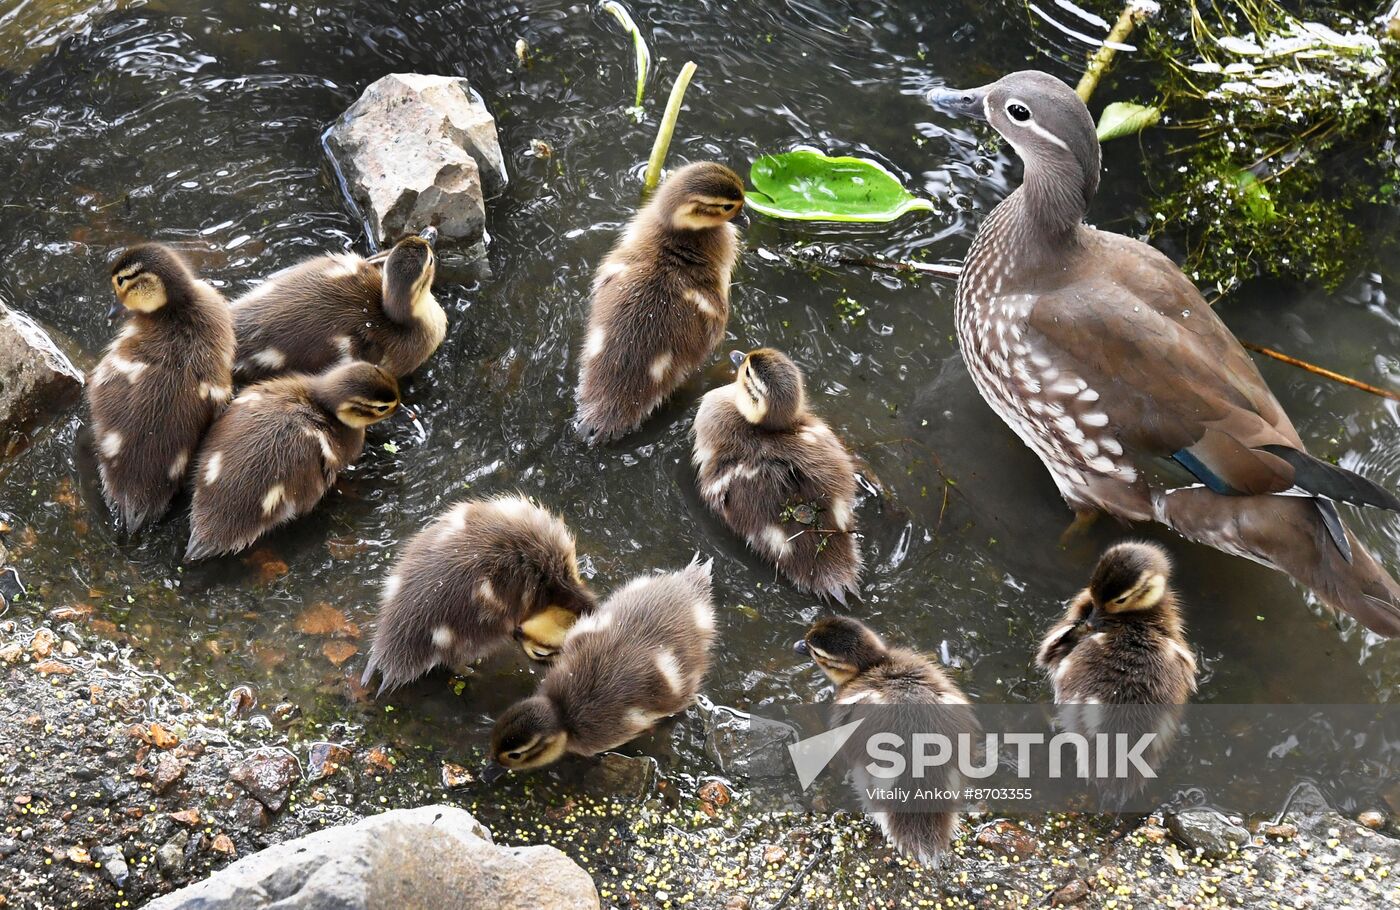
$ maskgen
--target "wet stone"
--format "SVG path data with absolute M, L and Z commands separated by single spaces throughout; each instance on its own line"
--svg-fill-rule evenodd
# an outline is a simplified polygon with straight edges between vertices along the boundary
M 616 753 L 605 753 L 598 757 L 597 763 L 585 774 L 585 785 L 589 791 L 599 796 L 618 799 L 635 800 L 643 799 L 654 790 L 659 773 L 659 767 L 655 758 L 648 756 L 629 756 Z
M 1052 895 L 1051 900 L 1052 906 L 1068 906 L 1076 904 L 1084 900 L 1089 894 L 1089 886 L 1083 879 L 1074 879 L 1056 890 Z
M 507 177 L 494 119 L 464 77 L 403 73 L 386 75 L 368 86 L 358 100 L 342 114 L 327 135 L 327 144 L 340 169 L 350 193 L 380 244 L 388 244 L 430 225 L 437 227 L 441 243 L 469 250 L 469 257 L 484 255 L 485 219 L 484 193 L 494 194 L 505 188 Z
M 351 760 L 352 754 L 349 749 L 334 743 L 316 743 L 311 747 L 308 758 L 308 779 L 313 782 L 322 780 L 335 774 Z
M 1167 825 L 1172 834 L 1189 847 L 1199 850 L 1203 855 L 1214 858 L 1225 858 L 1250 841 L 1250 833 L 1215 810 L 1201 809 L 1192 809 L 1169 816 Z
M 169 753 L 163 753 L 158 758 L 152 778 L 152 784 L 154 791 L 158 794 L 164 794 L 182 777 L 186 769 L 186 762 Z
M 234 824 L 239 827 L 249 829 L 260 829 L 265 828 L 271 823 L 271 817 L 267 809 L 258 800 L 245 796 L 236 800 L 230 810 L 229 815 Z
M 68 405 L 76 400 L 83 384 L 82 374 L 58 348 L 47 333 L 30 318 L 0 302 L 0 457 L 7 457 L 27 447 L 33 430 L 65 411 Z
M 184 867 L 186 859 L 186 852 L 189 842 L 189 834 L 183 830 L 173 836 L 159 847 L 156 853 L 156 861 L 159 868 L 166 876 L 171 876 L 181 871 Z
M 129 868 L 121 848 L 114 846 L 102 846 L 93 851 L 92 858 L 101 864 L 103 875 L 118 888 L 124 887 L 129 877 Z
M 291 785 L 300 776 L 296 759 L 283 751 L 260 750 L 248 756 L 231 771 L 230 777 L 271 812 L 276 813 L 285 805 Z
M 981 828 L 975 838 L 977 844 L 1002 855 L 1024 858 L 1036 855 L 1039 851 L 1039 846 L 1033 836 L 1022 827 L 1008 820 L 999 820 Z

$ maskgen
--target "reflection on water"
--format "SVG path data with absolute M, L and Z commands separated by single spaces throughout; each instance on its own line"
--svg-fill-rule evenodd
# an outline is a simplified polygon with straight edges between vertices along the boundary
M 756 154 L 800 143 L 873 156 L 940 202 L 941 213 L 874 228 L 754 222 L 734 287 L 730 346 L 780 345 L 808 372 L 814 405 L 847 439 L 880 487 L 859 506 L 869 568 L 860 616 L 890 634 L 941 655 L 973 697 L 990 702 L 1045 698 L 1031 667 L 1036 640 L 1120 529 L 1105 521 L 1069 552 L 1055 543 L 1069 517 L 1042 468 L 975 395 L 953 343 L 951 286 L 780 256 L 797 242 L 842 243 L 891 257 L 960 258 L 983 215 L 1019 176 L 1012 157 L 925 109 L 918 94 L 932 84 L 975 84 L 1031 63 L 1071 77 L 1081 49 L 1028 20 L 1021 3 L 894 4 L 831 0 L 762 4 L 634 3 L 659 63 L 642 125 L 627 116 L 633 66 L 626 40 L 584 2 L 304 3 L 155 0 L 146 4 L 69 5 L 60 26 L 0 16 L 0 48 L 42 47 L 33 59 L 9 54 L 0 91 L 0 157 L 15 163 L 0 222 L 0 295 L 40 318 L 90 364 L 110 335 L 103 265 L 117 247 L 148 236 L 179 245 L 211 280 L 232 293 L 314 251 L 364 246 L 321 157 L 319 133 L 375 77 L 399 70 L 466 74 L 497 114 L 513 182 L 490 210 L 491 277 L 437 289 L 451 319 L 443 349 L 405 388 L 427 437 L 402 420 L 373 428 L 367 454 L 312 516 L 269 538 L 250 555 L 181 571 L 183 517 L 131 543 L 115 540 L 97 508 L 90 463 L 74 455 L 79 414 L 0 475 L 0 508 L 16 527 L 9 541 L 37 599 L 22 611 L 85 603 L 101 629 L 126 635 L 187 682 L 222 692 L 243 681 L 258 687 L 262 705 L 291 698 L 309 714 L 383 723 L 382 708 L 352 699 L 359 659 L 338 642 L 361 644 L 380 578 L 404 539 L 456 496 L 519 489 L 567 515 L 594 583 L 605 592 L 636 572 L 685 565 L 697 549 L 714 555 L 723 640 L 707 695 L 744 709 L 813 698 L 820 684 L 789 652 L 789 643 L 821 608 L 782 585 L 706 514 L 692 488 L 687 424 L 701 393 L 726 377 L 718 363 L 634 437 L 601 452 L 584 449 L 567 431 L 590 273 L 630 213 L 669 79 L 687 58 L 700 64 L 672 152 L 675 161 L 714 158 L 743 170 Z M 1400 652 L 1316 613 L 1281 576 L 1149 530 L 1176 554 L 1193 640 L 1204 658 L 1203 701 L 1385 701 L 1400 677 Z M 1243 337 L 1306 356 L 1382 385 L 1400 375 L 1400 306 L 1385 295 L 1386 275 L 1364 275 L 1339 298 L 1276 286 L 1228 300 L 1226 318 Z M 1317 452 L 1400 490 L 1400 413 L 1394 405 L 1269 362 L 1262 369 Z M 500 654 L 454 694 L 439 675 L 396 696 L 394 738 L 457 755 L 482 745 L 491 714 L 532 687 L 534 676 L 513 654 Z M 1092 214 L 1102 225 L 1133 231 L 1141 147 L 1125 141 L 1106 148 L 1105 188 Z M 1354 525 L 1392 567 L 1400 567 L 1400 519 L 1367 513 Z M 303 614 L 323 602 L 346 615 L 329 630 Z M 677 736 L 680 769 L 704 767 L 698 746 Z M 839 318 L 843 296 L 867 308 L 853 324 Z M 516 65 L 516 38 L 532 47 L 533 67 Z

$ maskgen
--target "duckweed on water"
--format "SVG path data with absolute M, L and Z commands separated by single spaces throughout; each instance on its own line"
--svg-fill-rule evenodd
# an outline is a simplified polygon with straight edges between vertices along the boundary
M 1194 0 L 1184 8 L 1185 22 L 1160 22 L 1144 44 L 1162 74 L 1159 84 L 1168 124 L 1184 132 L 1153 182 L 1161 190 L 1152 201 L 1153 230 L 1179 232 L 1188 252 L 1186 270 L 1202 287 L 1221 293 L 1256 275 L 1314 281 L 1334 290 L 1356 270 L 1363 255 L 1365 226 L 1379 207 L 1397 201 L 1396 122 L 1400 91 L 1392 77 L 1400 58 L 1400 44 L 1386 36 L 1384 24 L 1332 12 L 1328 23 L 1300 19 L 1270 0 L 1230 0 L 1205 8 Z

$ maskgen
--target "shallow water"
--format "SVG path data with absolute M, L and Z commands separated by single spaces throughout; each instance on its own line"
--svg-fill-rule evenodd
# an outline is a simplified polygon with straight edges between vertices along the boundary
M 952 338 L 952 285 L 794 259 L 794 244 L 833 244 L 895 257 L 960 260 L 980 220 L 1020 177 L 1010 152 L 930 112 L 918 95 L 935 84 L 972 85 L 1030 64 L 1071 78 L 1082 48 L 1014 2 L 917 4 L 808 0 L 777 3 L 633 3 L 658 61 L 641 125 L 625 113 L 632 94 L 630 46 L 611 21 L 580 2 L 304 3 L 166 2 L 58 5 L 66 19 L 1 15 L 0 159 L 15 163 L 0 220 L 0 296 L 44 321 L 88 367 L 111 335 L 104 264 L 119 246 L 149 237 L 180 245 L 204 274 L 231 294 L 312 252 L 365 246 L 324 162 L 318 135 L 373 79 L 395 70 L 467 74 L 497 116 L 512 184 L 490 207 L 490 278 L 437 287 L 451 321 L 443 348 L 406 388 L 426 435 L 402 419 L 374 428 L 366 455 L 313 515 L 266 539 L 253 555 L 180 570 L 186 522 L 178 513 L 134 543 L 117 540 L 96 503 L 91 465 L 75 453 L 82 417 L 76 410 L 28 454 L 0 468 L 0 510 L 16 528 L 8 540 L 34 596 L 14 608 L 22 614 L 82 603 L 186 682 L 218 693 L 249 682 L 264 706 L 292 700 L 311 718 L 366 723 L 406 748 L 425 747 L 460 760 L 484 744 L 492 713 L 531 690 L 536 677 L 513 652 L 489 660 L 456 696 L 441 674 L 394 696 L 392 717 L 352 693 L 361 655 L 337 667 L 297 617 L 326 601 L 367 632 L 379 582 L 401 542 L 456 497 L 520 489 L 567 516 L 594 584 L 605 593 L 639 571 L 684 565 L 697 550 L 715 556 L 722 643 L 705 694 L 743 710 L 816 697 L 823 684 L 788 648 L 820 607 L 781 584 L 704 512 L 693 490 L 687 433 L 698 396 L 727 377 L 718 364 L 623 444 L 590 452 L 567 430 L 590 275 L 631 212 L 669 82 L 686 58 L 700 64 L 672 150 L 672 162 L 716 158 L 744 172 L 755 155 L 800 143 L 876 156 L 942 209 L 883 228 L 753 222 L 735 281 L 729 347 L 782 346 L 807 370 L 813 403 L 859 454 L 882 490 L 859 507 L 868 570 L 859 615 L 896 637 L 942 655 L 976 700 L 1033 701 L 1047 696 L 1031 665 L 1036 640 L 1088 574 L 1096 551 L 1124 532 L 1102 521 L 1079 546 L 1062 552 L 1056 540 L 1070 518 L 1043 469 L 974 393 Z M 1388 700 L 1400 676 L 1400 650 L 1321 613 L 1281 576 L 1149 529 L 1172 548 L 1203 669 L 1203 702 L 1364 702 Z M 1380 263 L 1335 297 L 1277 284 L 1227 298 L 1222 313 L 1241 337 L 1296 353 L 1381 386 L 1400 384 L 1400 304 L 1386 295 L 1394 274 Z M 1268 362 L 1262 370 L 1316 452 L 1400 490 L 1400 407 Z M 1091 215 L 1102 226 L 1134 233 L 1146 223 L 1137 190 L 1143 147 L 1123 140 L 1106 147 L 1104 187 Z M 1400 517 L 1368 513 L 1350 520 L 1389 566 L 1400 568 Z M 693 737 L 677 736 L 672 767 L 691 774 L 707 769 Z M 1100 92 L 1129 94 L 1136 85 L 1132 60 Z M 523 36 L 535 65 L 519 68 L 513 46 Z M 531 155 L 534 140 L 549 143 L 552 158 Z

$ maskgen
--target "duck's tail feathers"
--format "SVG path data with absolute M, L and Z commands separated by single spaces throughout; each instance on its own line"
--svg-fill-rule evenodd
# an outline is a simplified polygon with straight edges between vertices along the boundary
M 1250 496 L 1220 496 L 1203 487 L 1154 492 L 1154 517 L 1187 538 L 1280 570 L 1311 590 L 1331 608 L 1351 615 L 1370 630 L 1388 637 L 1400 637 L 1400 586 L 1345 527 L 1340 527 L 1352 556 L 1350 562 L 1335 541 L 1317 501 L 1309 497 L 1278 495 Z
M 1400 512 L 1400 497 L 1356 473 L 1316 458 L 1303 451 L 1279 445 L 1266 445 L 1262 450 L 1288 463 L 1294 469 L 1294 482 L 1297 487 L 1315 495 L 1360 506 L 1369 506 Z

